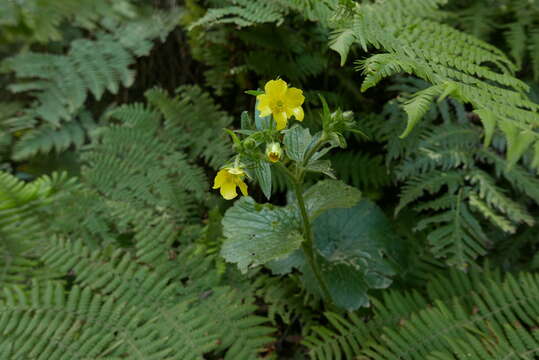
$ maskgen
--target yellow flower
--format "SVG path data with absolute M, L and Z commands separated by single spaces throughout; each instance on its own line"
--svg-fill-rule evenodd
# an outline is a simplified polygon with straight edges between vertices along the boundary
M 225 168 L 219 171 L 216 176 L 214 180 L 214 184 L 213 189 L 216 189 L 220 188 L 220 192 L 224 199 L 229 200 L 234 199 L 237 195 L 236 187 L 240 188 L 241 192 L 244 196 L 248 196 L 247 186 L 243 180 L 245 173 L 242 169 L 237 167 L 231 168 Z
M 293 115 L 298 121 L 302 121 L 304 117 L 304 112 L 301 106 L 303 103 L 305 98 L 302 93 L 302 90 L 293 87 L 289 88 L 286 82 L 280 79 L 275 80 L 271 80 L 265 84 L 265 93 L 256 97 L 259 101 L 257 108 L 260 112 L 261 117 L 272 115 L 277 124 L 277 131 L 286 128 L 288 119 Z
M 266 150 L 266 155 L 269 161 L 274 162 L 274 163 L 280 160 L 282 154 L 282 150 L 280 144 L 275 142 L 267 145 Z

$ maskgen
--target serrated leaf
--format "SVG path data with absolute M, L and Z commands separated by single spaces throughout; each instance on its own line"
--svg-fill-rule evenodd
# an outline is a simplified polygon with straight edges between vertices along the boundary
M 303 162 L 307 151 L 313 141 L 313 137 L 310 133 L 309 129 L 301 127 L 296 125 L 288 130 L 284 131 L 285 133 L 284 140 L 283 140 L 286 152 L 288 157 L 293 160 L 299 162 Z
M 268 200 L 270 199 L 272 191 L 272 181 L 271 168 L 270 164 L 264 161 L 258 160 L 255 165 L 254 173 L 258 181 L 262 191 Z
M 387 288 L 391 283 L 391 277 L 395 272 L 389 261 L 384 258 L 384 254 L 391 253 L 391 244 L 398 241 L 397 236 L 392 233 L 390 223 L 380 209 L 372 202 L 365 200 L 353 207 L 345 209 L 332 209 L 321 214 L 314 222 L 313 229 L 315 236 L 315 245 L 320 257 L 320 265 L 322 269 L 322 275 L 328 288 L 333 301 L 338 306 L 350 311 L 369 304 L 367 293 L 369 289 Z M 304 266 L 303 270 L 305 283 L 308 288 L 319 293 L 314 277 L 309 268 Z
M 279 207 L 268 204 L 257 204 L 251 197 L 243 197 L 234 204 L 225 214 L 223 221 L 223 232 L 226 239 L 222 247 L 221 254 L 228 262 L 236 263 L 242 272 L 246 272 L 248 268 L 264 264 L 273 260 L 283 259 L 301 246 L 303 238 L 299 230 L 299 220 L 294 209 L 290 207 Z
M 322 212 L 335 208 L 350 208 L 357 204 L 361 198 L 361 193 L 358 189 L 337 180 L 325 180 L 319 182 L 307 190 L 304 194 L 305 202 L 308 214 L 312 220 L 319 216 Z

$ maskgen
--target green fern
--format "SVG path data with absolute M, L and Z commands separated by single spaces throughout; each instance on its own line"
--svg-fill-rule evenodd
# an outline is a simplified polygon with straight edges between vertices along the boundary
M 38 154 L 47 154 L 53 150 L 58 154 L 73 146 L 76 149 L 81 148 L 85 143 L 87 138 L 87 134 L 91 132 L 97 126 L 89 113 L 82 113 L 74 120 L 57 129 L 47 124 L 31 130 L 24 134 L 14 147 L 12 158 L 17 161 L 25 160 Z
M 538 310 L 534 305 L 539 294 L 539 280 L 536 275 L 526 274 L 502 276 L 500 271 L 486 268 L 471 271 L 467 274 L 456 270 L 432 278 L 425 293 L 389 290 L 378 300 L 374 300 L 372 320 L 353 313 L 346 315 L 326 314 L 328 323 L 322 326 L 314 327 L 303 343 L 308 347 L 311 359 L 335 359 L 346 358 L 371 359 L 444 359 L 465 358 L 492 359 L 494 354 L 500 354 L 502 358 L 511 354 L 531 354 L 538 341 L 534 329 L 539 320 Z M 519 342 L 512 336 L 517 333 L 526 341 Z
M 95 34 L 95 39 L 80 38 L 71 42 L 69 50 L 65 55 L 24 51 L 2 61 L 3 71 L 13 73 L 17 80 L 7 87 L 13 94 L 29 96 L 35 100 L 27 107 L 8 120 L 12 131 L 23 129 L 27 131 L 24 137 L 16 143 L 14 158 L 18 160 L 25 159 L 38 153 L 47 153 L 52 147 L 64 150 L 71 144 L 80 144 L 85 135 L 80 131 L 84 128 L 79 124 L 73 124 L 63 129 L 61 124 L 74 121 L 89 100 L 90 93 L 98 101 L 108 92 L 116 94 L 121 88 L 131 86 L 136 75 L 130 67 L 135 63 L 136 57 L 147 55 L 153 46 L 153 39 L 164 36 L 174 28 L 175 24 L 174 12 L 165 16 L 158 12 L 154 16 L 141 17 L 126 24 L 111 20 L 108 24 L 111 28 L 111 33 L 102 31 Z
M 462 355 L 462 344 L 467 343 L 467 354 L 480 352 L 483 359 L 487 353 L 491 359 L 494 352 L 505 356 L 529 353 L 530 349 L 536 348 L 538 339 L 534 339 L 534 332 L 522 327 L 535 327 L 539 318 L 537 308 L 533 305 L 539 295 L 539 280 L 536 275 L 522 274 L 516 277 L 509 275 L 502 284 L 490 280 L 470 291 L 467 304 L 457 298 L 446 304 L 437 301 L 431 309 L 421 310 L 409 318 L 398 331 L 387 329 L 364 350 L 365 355 L 372 359 L 424 359 L 430 356 L 443 354 L 444 358 Z M 526 345 L 516 342 L 508 342 L 503 335 L 510 325 L 521 329 Z M 481 348 L 481 343 L 490 345 Z M 473 350 L 469 349 L 471 343 Z M 502 342 L 498 336 L 501 335 Z
M 374 55 L 366 60 L 359 62 L 360 68 L 366 76 L 361 88 L 364 91 L 375 85 L 383 79 L 402 72 L 415 75 L 433 84 L 430 88 L 420 91 L 404 106 L 408 116 L 408 126 L 401 136 L 406 136 L 427 111 L 429 103 L 438 98 L 442 99 L 450 95 L 472 105 L 480 115 L 487 130 L 511 126 L 519 139 L 525 136 L 529 141 L 521 146 L 524 150 L 539 140 L 537 134 L 533 129 L 538 125 L 537 106 L 523 94 L 529 89 L 527 85 L 512 76 L 516 68 L 497 48 L 431 19 L 438 19 L 443 15 L 436 10 L 438 6 L 445 4 L 445 0 L 405 1 L 395 0 L 348 8 L 350 21 L 340 27 L 332 47 L 340 53 L 344 60 L 350 44 L 357 43 L 367 50 L 368 45 L 383 49 L 388 52 Z M 508 155 L 512 164 L 523 154 L 519 151 L 513 151 L 513 145 L 509 144 Z M 491 70 L 485 63 L 495 64 L 495 70 Z M 344 41 L 341 36 L 354 39 Z
M 122 214 L 124 218 L 138 216 L 139 224 L 132 227 L 133 245 L 128 248 L 122 248 L 115 244 L 95 249 L 88 247 L 83 240 L 69 240 L 70 230 L 65 228 L 47 243 L 41 257 L 47 267 L 60 274 L 70 274 L 76 284 L 68 290 L 52 282 L 46 286 L 36 285 L 31 289 L 30 301 L 19 288 L 7 288 L 0 323 L 1 332 L 11 334 L 0 341 L 0 348 L 11 356 L 32 356 L 35 352 L 51 358 L 93 358 L 97 357 L 118 358 L 134 355 L 138 358 L 200 359 L 207 353 L 223 354 L 225 359 L 252 359 L 270 339 L 270 327 L 264 326 L 268 319 L 252 315 L 256 308 L 251 294 L 220 285 L 221 277 L 207 270 L 212 258 L 207 256 L 202 258 L 189 248 L 184 248 L 179 256 L 171 245 L 178 237 L 177 228 L 169 221 L 164 221 L 149 212 L 143 212 L 124 207 L 121 211 L 132 210 L 133 214 Z M 11 332 L 13 321 L 21 325 L 16 332 Z M 82 328 L 76 325 L 81 321 L 93 325 Z M 19 336 L 25 332 L 32 332 L 32 336 Z M 44 323 L 49 330 L 42 331 Z
M 50 177 L 45 176 L 27 184 L 7 173 L 0 173 L 0 284 L 4 285 L 13 284 L 28 285 L 29 279 L 47 278 L 57 276 L 56 272 L 44 269 L 37 257 L 51 234 L 51 230 L 47 220 L 51 212 L 50 204 L 66 196 L 77 187 L 76 180 L 67 178 L 66 174 L 54 174 Z
M 301 13 L 305 18 L 314 21 L 328 21 L 336 4 L 336 1 L 330 0 L 292 0 L 275 2 L 270 0 L 256 1 L 241 0 L 237 1 L 223 0 L 220 7 L 209 9 L 205 15 L 189 26 L 192 28 L 199 26 L 212 26 L 220 24 L 232 23 L 241 27 L 252 26 L 256 24 L 263 23 L 283 22 L 285 17 L 289 12 L 294 11 Z
M 525 168 L 526 156 L 523 165 L 514 164 L 500 156 L 506 149 L 506 140 L 496 131 L 490 135 L 493 146 L 487 149 L 481 145 L 481 138 L 485 131 L 474 124 L 478 121 L 476 116 L 465 111 L 460 103 L 454 99 L 448 98 L 435 104 L 427 103 L 424 119 L 407 137 L 401 140 L 396 135 L 402 131 L 406 115 L 400 104 L 408 102 L 408 97 L 419 92 L 426 86 L 425 82 L 398 79 L 392 89 L 399 91 L 401 99 L 390 101 L 385 107 L 381 117 L 363 121 L 362 126 L 372 129 L 372 138 L 387 144 L 386 165 L 390 167 L 397 180 L 403 181 L 399 203 L 395 209 L 396 213 L 409 206 L 414 206 L 414 210 L 422 214 L 417 223 L 415 230 L 425 234 L 434 255 L 450 264 L 462 267 L 472 263 L 479 256 L 485 255 L 495 244 L 487 234 L 490 228 L 486 221 L 508 234 L 515 233 L 521 225 L 533 225 L 535 221 L 529 211 L 530 207 L 522 205 L 537 203 L 537 178 Z M 483 170 L 494 165 L 496 174 Z
M 0 6 L 0 26 L 4 27 L 0 39 L 7 41 L 24 40 L 30 42 L 45 42 L 61 40 L 63 36 L 62 24 L 66 21 L 70 21 L 76 26 L 89 30 L 93 30 L 99 26 L 99 20 L 103 17 L 125 17 L 132 18 L 135 14 L 135 10 L 128 0 L 113 1 L 107 0 L 32 0 L 23 2 L 11 1 L 4 1 Z
M 352 152 L 350 151 L 337 153 L 331 156 L 332 167 L 335 171 L 338 178 L 347 183 L 364 190 L 374 189 L 387 186 L 392 182 L 385 165 L 383 157 L 378 155 L 374 156 L 360 152 Z

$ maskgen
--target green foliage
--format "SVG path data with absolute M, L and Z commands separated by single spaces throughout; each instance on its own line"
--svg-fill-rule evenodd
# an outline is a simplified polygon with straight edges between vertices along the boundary
M 96 124 L 89 113 L 83 112 L 76 119 L 66 123 L 63 127 L 57 128 L 48 124 L 43 125 L 23 135 L 14 147 L 12 157 L 14 160 L 18 161 L 30 158 L 40 153 L 48 154 L 52 150 L 58 154 L 63 152 L 71 147 L 78 149 L 84 145 L 87 139 L 87 134 L 96 128 Z
M 92 30 L 99 26 L 99 21 L 103 16 L 128 17 L 133 18 L 135 10 L 128 0 L 113 1 L 107 0 L 62 0 L 56 1 L 52 0 L 33 0 L 24 2 L 12 1 L 4 1 L 0 6 L 0 24 L 4 29 L 0 41 L 8 41 L 23 40 L 31 42 L 35 41 L 45 43 L 49 41 L 60 40 L 63 36 L 62 24 L 66 21 L 73 21 L 76 27 Z
M 2 331 L 6 336 L 2 340 L 3 353 L 10 356 L 46 356 L 50 358 L 96 357 L 117 358 L 132 356 L 139 359 L 161 358 L 165 356 L 172 359 L 198 359 L 210 351 L 226 351 L 226 359 L 249 359 L 270 339 L 266 335 L 272 330 L 261 325 L 266 319 L 250 315 L 254 309 L 248 296 L 228 287 L 218 286 L 218 281 L 194 269 L 180 274 L 189 279 L 187 287 L 172 280 L 171 275 L 179 275 L 168 271 L 171 266 L 153 268 L 136 262 L 129 253 L 119 250 L 111 252 L 107 250 L 94 252 L 84 247 L 83 243 L 58 240 L 50 243 L 48 252 L 43 255 L 44 260 L 52 266 L 75 274 L 77 284 L 67 291 L 58 283 L 48 283 L 44 286 L 35 285 L 28 296 L 15 287 L 6 289 L 6 300 L 3 304 Z M 80 327 L 82 321 L 89 326 Z
M 364 200 L 352 208 L 346 209 L 331 209 L 320 216 L 314 223 L 313 227 L 316 247 L 323 259 L 321 263 L 322 275 L 328 285 L 333 302 L 341 308 L 351 310 L 370 305 L 367 295 L 367 289 L 380 289 L 387 288 L 391 283 L 391 278 L 396 272 L 391 261 L 387 261 L 384 257 L 392 257 L 391 248 L 398 240 L 391 231 L 390 225 L 382 212 L 372 203 Z M 305 273 L 305 281 L 308 289 L 313 289 L 312 275 Z M 355 221 L 362 218 L 361 222 Z
M 384 158 L 379 155 L 372 155 L 362 152 L 344 151 L 330 155 L 332 166 L 335 170 L 337 177 L 347 183 L 364 190 L 376 189 L 390 185 L 391 181 L 388 171 L 384 163 Z
M 484 40 L 496 39 L 497 38 L 505 40 L 498 45 L 511 55 L 519 70 L 532 70 L 533 79 L 537 80 L 539 75 L 537 45 L 537 33 L 538 29 L 537 16 L 539 9 L 536 2 L 526 2 L 511 0 L 496 2 L 485 0 L 464 8 L 455 10 L 456 16 L 451 21 L 463 27 L 468 32 Z
M 51 203 L 55 202 L 66 196 L 77 187 L 75 179 L 70 179 L 64 174 L 54 174 L 50 177 L 46 176 L 26 184 L 8 173 L 2 172 L 0 176 L 0 257 L 1 269 L 0 284 L 4 286 L 11 284 L 27 285 L 30 279 L 46 278 L 55 273 L 42 269 L 37 257 L 42 250 L 51 234 L 45 220 L 51 215 Z
M 241 271 L 245 272 L 249 266 L 255 266 L 283 258 L 301 246 L 303 238 L 299 230 L 299 218 L 292 207 L 278 208 L 271 205 L 264 205 L 258 204 L 252 199 L 247 197 L 239 200 L 226 213 L 223 221 L 224 235 L 228 238 L 223 245 L 222 255 L 227 261 L 236 263 Z
M 157 233 L 162 244 L 168 246 L 174 241 L 175 228 L 198 217 L 207 200 L 208 180 L 202 168 L 194 163 L 199 160 L 211 166 L 230 153 L 230 145 L 224 134 L 220 132 L 221 126 L 210 128 L 207 124 L 220 124 L 225 127 L 231 120 L 218 109 L 209 96 L 196 87 L 183 87 L 178 90 L 178 97 L 172 98 L 161 89 L 148 90 L 146 96 L 150 105 L 134 104 L 111 109 L 107 115 L 110 121 L 120 121 L 121 125 L 114 124 L 100 128 L 88 150 L 80 157 L 85 166 L 82 171 L 87 187 L 69 200 L 70 211 L 58 210 L 62 215 L 59 227 L 76 231 L 89 242 L 110 241 L 114 238 L 114 229 L 128 234 L 134 229 L 139 232 L 137 236 L 144 249 L 151 249 L 150 257 L 165 255 L 155 247 Z
M 361 89 L 366 90 L 375 85 L 384 78 L 402 72 L 413 74 L 432 83 L 432 87 L 417 92 L 404 107 L 408 115 L 408 127 L 402 135 L 406 136 L 426 111 L 430 102 L 437 98 L 443 99 L 448 95 L 452 95 L 480 111 L 489 111 L 496 125 L 502 129 L 506 126 L 512 127 L 519 136 L 529 133 L 530 140 L 527 145 L 537 141 L 537 136 L 532 129 L 537 126 L 537 105 L 526 98 L 524 92 L 528 90 L 527 85 L 512 76 L 515 69 L 509 60 L 497 49 L 470 36 L 427 19 L 436 15 L 435 7 L 445 1 L 416 2 L 412 1 L 400 6 L 400 2 L 395 1 L 366 6 L 355 11 L 349 26 L 353 26 L 354 22 L 359 23 L 359 32 L 354 34 L 358 43 L 365 47 L 369 44 L 384 48 L 388 53 L 375 55 L 360 63 L 361 68 L 366 76 Z M 451 45 L 441 46 L 440 38 L 451 38 Z M 495 72 L 482 64 L 495 63 Z M 510 162 L 515 162 L 518 157 L 518 153 Z M 410 19 L 410 14 L 418 19 L 415 21 Z M 510 143 L 509 153 L 513 150 Z
M 491 359 L 495 356 L 505 357 L 516 354 L 524 355 L 533 352 L 537 342 L 534 328 L 538 320 L 537 310 L 534 305 L 538 284 L 537 276 L 525 273 L 501 277 L 500 271 L 474 270 L 469 274 L 451 272 L 430 280 L 425 293 L 401 291 L 386 291 L 382 298 L 374 302 L 374 317 L 368 321 L 351 312 L 345 316 L 326 312 L 327 326 L 313 326 L 311 333 L 305 339 L 305 345 L 309 347 L 311 358 L 318 359 L 358 358 L 363 359 L 448 359 L 473 357 L 480 359 Z
M 537 188 L 536 178 L 527 166 L 514 163 L 500 156 L 507 146 L 505 139 L 497 132 L 490 134 L 494 146 L 487 148 L 481 145 L 482 130 L 477 124 L 477 116 L 464 110 L 462 104 L 451 98 L 439 102 L 435 105 L 429 104 L 423 121 L 402 142 L 397 136 L 402 130 L 406 115 L 400 104 L 408 102 L 408 95 L 420 92 L 425 82 L 400 79 L 393 88 L 401 92 L 401 99 L 389 102 L 384 109 L 385 124 L 379 125 L 379 119 L 366 119 L 364 125 L 371 129 L 374 139 L 387 144 L 386 164 L 390 167 L 397 180 L 403 182 L 399 202 L 395 209 L 396 215 L 404 208 L 411 206 L 422 215 L 416 222 L 415 231 L 425 232 L 434 255 L 452 265 L 463 267 L 472 263 L 477 256 L 484 255 L 495 245 L 488 235 L 490 227 L 485 220 L 506 233 L 514 234 L 523 225 L 533 225 L 535 221 L 528 208 L 538 201 L 533 189 Z M 519 181 L 525 181 L 528 186 L 522 186 Z M 496 171 L 487 171 L 493 165 Z
M 13 359 L 376 359 L 454 359 L 535 358 L 539 347 L 538 279 L 539 153 L 538 121 L 539 9 L 536 1 L 506 0 L 278 0 L 28 0 L 0 2 L 0 358 Z M 254 120 L 247 115 L 258 104 L 252 95 L 261 95 L 265 82 L 278 77 L 303 90 L 305 120 L 281 132 L 255 109 Z M 250 195 L 227 205 L 211 187 L 216 171 L 235 164 L 242 167 Z M 283 154 L 276 163 L 266 157 L 265 144 L 279 143 Z
M 67 150 L 72 145 L 79 146 L 85 143 L 93 126 L 89 120 L 80 120 L 88 117 L 85 105 L 102 100 L 107 93 L 117 94 L 121 88 L 132 86 L 136 75 L 132 67 L 139 57 L 148 55 L 156 38 L 164 39 L 177 23 L 177 10 L 167 14 L 160 12 L 149 13 L 145 8 L 138 8 L 126 1 L 112 2 L 107 0 L 78 2 L 70 0 L 52 1 L 29 1 L 22 5 L 8 2 L 18 15 L 17 23 L 5 25 L 7 36 L 15 36 L 9 40 L 17 51 L 10 51 L 10 56 L 1 61 L 2 72 L 8 75 L 5 88 L 15 97 L 24 101 L 24 106 L 5 120 L 6 130 L 13 134 L 23 129 L 25 135 L 14 143 L 12 158 L 16 161 L 25 160 L 37 154 L 46 154 L 53 148 L 58 152 Z M 31 43 L 35 41 L 44 42 L 63 39 L 65 30 L 63 22 L 75 17 L 72 31 L 65 36 L 73 39 L 65 45 L 60 43 L 47 49 L 18 45 L 24 42 Z M 91 38 L 77 37 L 77 27 L 94 32 Z M 53 14 L 44 22 L 43 13 Z M 13 35 L 19 32 L 22 37 Z
M 201 121 L 214 123 L 231 121 L 213 103 L 210 98 L 194 86 L 178 89 L 179 96 L 173 99 L 160 89 L 148 91 L 147 97 L 151 105 L 126 105 L 111 110 L 106 118 L 122 123 L 101 127 L 81 159 L 84 164 L 80 185 L 60 199 L 51 197 L 66 180 L 42 180 L 26 185 L 6 174 L 5 206 L 6 212 L 3 230 L 28 240 L 31 230 L 48 241 L 29 245 L 37 261 L 43 262 L 50 276 L 70 276 L 72 283 L 67 289 L 60 282 L 36 283 L 27 293 L 18 285 L 5 288 L 1 332 L 7 334 L 0 343 L 4 355 L 10 357 L 44 356 L 48 358 L 98 357 L 113 358 L 132 356 L 139 358 L 199 359 L 212 352 L 228 359 L 251 359 L 270 341 L 272 329 L 264 325 L 266 318 L 255 315 L 254 293 L 241 291 L 222 283 L 223 277 L 206 269 L 214 262 L 203 254 L 196 255 L 189 244 L 187 226 L 204 201 L 208 184 L 203 170 L 189 159 L 210 161 L 223 155 L 220 149 L 227 141 L 210 145 L 216 131 L 208 131 Z M 21 273 L 21 261 L 15 261 L 15 269 L 6 268 L 8 282 L 21 282 L 12 274 L 39 279 L 31 272 Z M 55 214 L 54 218 L 32 215 L 42 207 Z M 20 233 L 10 231 L 10 224 L 25 225 Z M 187 244 L 178 255 L 178 241 Z M 80 328 L 81 321 L 91 325 Z
M 133 55 L 143 55 L 149 51 L 148 44 L 156 35 L 152 28 L 142 23 L 136 34 L 138 42 L 134 43 L 122 36 L 125 29 L 118 30 L 117 35 L 105 34 L 97 34 L 97 40 L 79 39 L 71 42 L 69 52 L 65 55 L 46 54 L 30 52 L 24 52 L 3 61 L 3 71 L 13 72 L 17 78 L 24 81 L 10 85 L 9 89 L 14 93 L 29 92 L 31 96 L 36 97 L 36 104 L 23 115 L 31 124 L 38 118 L 57 127 L 63 121 L 69 121 L 74 113 L 79 110 L 86 100 L 89 92 L 99 101 L 107 89 L 114 94 L 118 92 L 121 86 L 129 87 L 133 82 L 135 74 L 129 68 L 135 61 Z M 136 35 L 130 32 L 129 36 Z M 140 49 L 145 49 L 141 54 Z

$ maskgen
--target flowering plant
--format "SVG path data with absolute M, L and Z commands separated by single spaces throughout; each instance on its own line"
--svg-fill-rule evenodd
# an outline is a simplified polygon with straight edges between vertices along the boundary
M 263 91 L 247 91 L 256 97 L 254 122 L 248 112 L 242 113 L 241 130 L 227 130 L 232 138 L 236 155 L 217 174 L 214 181 L 214 189 L 220 189 L 221 195 L 228 200 L 237 198 L 237 186 L 243 195 L 225 214 L 223 221 L 225 240 L 220 253 L 226 260 L 237 264 L 241 271 L 263 264 L 277 274 L 285 274 L 297 270 L 301 272 L 307 289 L 340 307 L 351 309 L 367 305 L 366 289 L 386 287 L 390 284 L 389 278 L 393 273 L 393 267 L 383 257 L 386 238 L 381 234 L 369 235 L 360 220 L 384 221 L 383 213 L 371 203 L 362 201 L 360 191 L 335 179 L 330 162 L 323 157 L 333 149 L 346 147 L 345 132 L 357 132 L 352 113 L 339 110 L 331 112 L 324 98 L 320 97 L 323 107 L 321 115 L 322 129 L 313 135 L 309 129 L 298 124 L 287 124 L 292 117 L 301 122 L 304 118 L 303 106 L 305 98 L 301 89 L 288 86 L 281 78 L 267 82 Z M 288 206 L 280 207 L 269 204 L 259 204 L 249 197 L 245 179 L 255 180 L 269 201 L 272 194 L 272 171 L 280 171 L 286 178 L 292 194 Z M 317 182 L 305 190 L 306 176 L 309 172 L 331 178 Z M 370 238 L 365 244 L 358 240 L 366 236 Z

